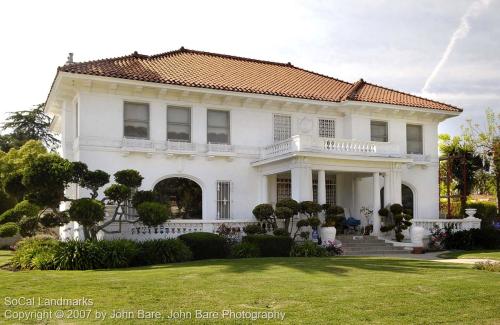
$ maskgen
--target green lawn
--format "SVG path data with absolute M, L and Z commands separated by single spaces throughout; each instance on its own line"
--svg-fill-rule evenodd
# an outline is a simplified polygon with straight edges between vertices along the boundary
M 6 250 L 0 250 L 0 266 L 8 262 L 8 261 L 12 255 L 12 251 Z
M 196 309 L 220 312 L 225 309 L 236 311 L 277 311 L 286 313 L 283 323 L 296 324 L 357 324 L 364 322 L 383 324 L 425 324 L 448 323 L 499 324 L 498 303 L 500 296 L 500 273 L 473 270 L 470 265 L 460 265 L 411 259 L 399 259 L 375 257 L 338 257 L 334 258 L 270 258 L 231 260 L 212 260 L 148 267 L 117 270 L 85 271 L 47 271 L 13 272 L 0 270 L 0 323 L 4 320 L 5 310 L 20 311 L 70 309 L 93 310 L 85 323 L 95 320 L 94 311 L 124 310 L 136 312 L 140 309 L 163 312 L 167 316 L 173 310 L 191 311 L 194 318 Z M 93 299 L 93 307 L 5 307 L 5 297 L 21 297 L 78 298 L 84 297 Z M 104 323 L 138 323 L 137 319 L 124 321 L 108 319 Z M 184 323 L 194 323 L 194 319 L 187 319 Z M 238 324 L 251 322 L 231 321 Z M 66 318 L 66 323 L 75 322 Z
M 439 255 L 439 257 L 445 258 L 472 259 L 488 259 L 499 260 L 500 262 L 500 251 L 498 250 L 474 250 L 470 251 L 453 251 L 444 253 Z

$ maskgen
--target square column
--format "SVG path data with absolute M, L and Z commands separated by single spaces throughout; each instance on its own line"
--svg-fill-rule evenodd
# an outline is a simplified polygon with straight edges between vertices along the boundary
M 319 205 L 326 204 L 326 179 L 325 170 L 318 170 L 318 203 L 321 204 Z
M 380 209 L 380 175 L 378 172 L 374 172 L 376 173 L 373 173 L 373 235 L 377 236 L 380 235 L 380 231 L 381 221 L 378 212 Z
M 313 201 L 312 178 L 312 171 L 310 167 L 301 166 L 291 168 L 291 180 L 292 198 L 298 202 L 305 201 Z

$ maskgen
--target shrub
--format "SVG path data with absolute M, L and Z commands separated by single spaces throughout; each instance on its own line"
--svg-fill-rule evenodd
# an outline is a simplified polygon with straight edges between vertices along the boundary
M 188 246 L 178 239 L 160 239 L 158 240 L 150 240 L 138 243 L 139 251 L 135 264 L 138 265 L 148 265 L 181 262 L 187 261 L 192 259 L 192 253 Z
M 393 215 L 397 215 L 403 213 L 403 206 L 400 204 L 395 203 L 390 206 L 390 211 Z
M 130 197 L 131 193 L 131 189 L 128 187 L 124 185 L 120 184 L 113 184 L 106 188 L 104 192 L 104 193 L 106 197 L 110 200 L 115 202 L 119 204 L 125 201 Z
M 497 262 L 486 261 L 482 262 L 478 262 L 474 264 L 474 268 L 480 270 L 484 270 L 492 272 L 500 272 L 500 262 Z
M 69 240 L 64 242 L 60 242 L 55 252 L 54 261 L 55 267 L 60 270 L 88 270 L 102 268 L 104 267 L 105 252 L 103 250 L 103 245 L 100 245 L 98 241 L 93 241 L 89 240 L 83 241 L 73 240 Z
M 257 234 L 255 235 L 250 235 L 243 237 L 243 242 L 252 244 L 256 245 L 259 249 L 261 256 L 266 257 L 272 257 L 289 256 L 292 247 L 293 241 L 291 237 L 285 236 L 276 236 L 261 234 Z
M 297 201 L 290 198 L 286 198 L 288 199 L 283 199 L 277 202 L 276 204 L 276 208 L 283 207 L 285 207 L 292 210 L 293 215 L 295 215 L 299 213 L 300 207 L 299 203 Z
M 15 223 L 19 221 L 21 217 L 21 215 L 19 215 L 13 208 L 3 212 L 0 216 L 0 224 L 11 222 Z
M 258 224 L 251 224 L 249 225 L 248 225 L 243 228 L 244 233 L 248 235 L 257 234 L 262 234 L 266 233 L 265 229 L 261 226 Z
M 122 239 L 118 239 L 116 240 L 104 240 L 95 242 L 99 249 L 102 250 L 103 258 L 101 262 L 100 268 L 122 268 L 130 266 L 135 259 L 139 253 L 138 245 L 134 241 Z M 87 244 L 95 243 L 90 241 L 87 241 Z
M 328 252 L 327 252 L 326 248 L 323 247 L 318 245 L 314 242 L 309 240 L 307 240 L 302 243 L 294 245 L 290 253 L 290 256 L 295 257 L 321 257 L 328 256 Z
M 388 217 L 389 215 L 389 210 L 386 208 L 381 208 L 378 212 L 379 215 L 383 217 Z
M 308 222 L 309 226 L 310 226 L 314 229 L 318 229 L 317 228 L 321 223 L 320 219 L 317 217 L 313 216 L 313 217 L 308 218 Z
M 233 258 L 248 258 L 259 257 L 260 255 L 260 251 L 258 246 L 253 243 L 246 242 L 242 242 L 232 246 L 231 249 L 231 255 L 229 255 Z
M 20 231 L 19 231 L 21 236 L 26 237 L 34 236 L 39 227 L 39 218 L 36 216 L 23 216 L 19 222 L 18 224 Z
M 12 222 L 7 222 L 7 223 L 0 225 L 0 238 L 11 237 L 16 235 L 20 230 L 19 226 L 16 223 Z
M 130 169 L 125 169 L 127 170 L 122 170 L 117 172 L 114 174 L 115 180 L 117 183 L 125 186 L 131 188 L 137 188 L 141 186 L 143 178 L 138 171 Z
M 69 217 L 67 213 L 68 212 L 62 211 L 64 212 L 50 212 L 43 214 L 40 218 L 39 222 L 45 227 L 49 228 L 58 227 L 63 225 L 69 222 Z
M 193 259 L 197 260 L 201 259 L 220 258 L 224 258 L 228 256 L 229 252 L 229 248 L 227 243 L 225 239 L 217 234 L 202 232 L 196 232 L 194 233 L 190 233 L 179 236 L 179 240 L 183 241 L 191 250 L 193 254 Z
M 303 201 L 299 203 L 299 211 L 302 213 L 308 214 L 310 216 L 314 215 L 321 211 L 321 207 L 319 204 L 312 201 Z
M 494 229 L 490 227 L 489 228 L 479 229 L 475 229 L 460 231 L 455 232 L 450 234 L 443 240 L 443 244 L 446 249 L 457 249 L 461 250 L 482 249 L 495 249 L 500 248 L 500 231 Z
M 137 212 L 140 220 L 144 225 L 152 227 L 162 224 L 168 220 L 170 216 L 170 211 L 167 205 L 161 203 L 155 202 L 143 202 L 137 206 Z
M 59 243 L 58 241 L 51 237 L 47 236 L 37 236 L 29 238 L 25 238 L 18 243 L 11 261 L 12 268 L 24 270 L 37 269 L 43 270 L 52 269 L 55 269 L 54 260 L 55 252 Z
M 481 219 L 481 228 L 491 227 L 497 215 L 497 209 L 495 203 L 481 202 L 468 202 L 465 208 L 475 208 L 477 211 L 475 217 Z
M 157 197 L 153 191 L 138 191 L 136 192 L 135 192 L 132 198 L 132 206 L 137 209 L 138 205 L 144 202 L 153 202 L 157 201 Z
M 84 226 L 88 227 L 92 226 L 98 222 L 103 221 L 105 212 L 103 203 L 94 199 L 86 198 L 82 198 L 73 201 L 68 211 L 71 220 L 76 221 L 80 224 Z
M 257 220 L 262 221 L 269 222 L 272 217 L 274 213 L 274 209 L 271 204 L 259 204 L 254 208 L 252 212 L 254 216 L 255 216 Z
M 288 236 L 290 235 L 286 229 L 282 228 L 278 228 L 274 230 L 273 233 L 276 236 Z

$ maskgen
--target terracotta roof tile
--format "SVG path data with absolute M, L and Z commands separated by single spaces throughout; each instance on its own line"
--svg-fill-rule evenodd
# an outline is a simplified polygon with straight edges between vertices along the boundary
M 361 80 L 353 84 L 293 66 L 291 63 L 279 63 L 186 49 L 182 48 L 178 50 L 150 56 L 137 53 L 121 57 L 78 63 L 72 63 L 59 67 L 59 71 L 74 73 L 136 80 L 159 83 L 261 94 L 336 102 L 348 100 L 400 105 L 451 111 L 462 111 L 456 107 L 367 83 Z

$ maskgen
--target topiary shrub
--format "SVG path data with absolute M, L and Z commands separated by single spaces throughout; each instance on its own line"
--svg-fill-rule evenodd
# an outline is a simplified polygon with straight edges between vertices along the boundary
M 342 233 L 345 223 L 344 209 L 342 207 L 338 206 L 328 206 L 325 210 L 325 223 L 324 221 L 323 227 L 331 227 L 335 226 L 339 232 L 340 233 Z
M 188 261 L 192 259 L 192 253 L 188 246 L 182 241 L 178 239 L 161 239 L 157 240 L 149 240 L 138 243 L 139 253 L 134 264 L 137 265 L 145 265 L 164 264 Z
M 388 210 L 384 208 L 379 210 L 379 214 L 385 217 L 386 222 L 389 223 L 379 228 L 383 232 L 387 232 L 394 229 L 396 241 L 401 242 L 404 238 L 403 231 L 409 228 L 412 224 L 411 220 L 412 216 L 409 214 L 404 213 L 403 205 L 397 204 L 392 204 Z M 392 222 L 389 224 L 390 217 L 392 217 Z
M 293 243 L 293 239 L 287 236 L 276 236 L 261 234 L 255 235 L 250 235 L 243 237 L 243 242 L 253 244 L 259 248 L 260 254 L 263 257 L 272 257 L 289 256 Z
M 244 233 L 248 235 L 257 234 L 262 234 L 266 233 L 265 229 L 264 229 L 258 224 L 252 224 L 245 226 L 243 229 Z
M 12 208 L 4 212 L 0 215 L 0 224 L 11 222 L 15 223 L 19 221 L 22 216 L 20 215 Z
M 255 244 L 253 243 L 243 242 L 232 246 L 231 248 L 231 252 L 230 257 L 233 258 L 251 258 L 258 257 L 260 256 L 260 252 L 259 247 Z
M 104 252 L 103 245 L 97 241 L 91 240 L 82 241 L 74 240 L 67 240 L 69 241 L 60 242 L 56 249 L 54 256 L 54 264 L 57 270 L 87 270 L 105 268 L 105 260 L 106 253 Z
M 109 186 L 109 187 L 105 189 L 104 193 L 107 198 L 111 201 L 115 202 L 119 204 L 129 199 L 131 194 L 131 188 L 121 184 L 113 184 Z
M 138 188 L 141 186 L 143 178 L 138 171 L 130 169 L 125 169 L 127 170 L 121 170 L 117 172 L 114 174 L 115 180 L 118 184 L 120 184 L 130 188 Z
M 12 222 L 8 222 L 4 224 L 1 224 L 0 227 L 0 238 L 12 237 L 19 233 L 20 232 L 20 228 L 19 227 L 16 223 Z
M 274 230 L 273 233 L 276 236 L 288 236 L 290 235 L 286 229 L 282 228 L 278 228 Z
M 275 212 L 276 218 L 284 220 L 284 229 L 287 234 L 289 231 L 290 225 L 290 221 L 293 217 L 295 212 L 291 209 L 287 207 L 281 206 L 283 207 L 276 207 Z
M 144 202 L 156 202 L 157 200 L 157 195 L 152 191 L 138 191 L 133 194 L 133 196 L 131 202 L 132 202 L 132 206 L 137 209 L 138 205 Z
M 164 223 L 169 219 L 170 215 L 170 210 L 167 205 L 161 203 L 155 202 L 142 202 L 137 207 L 137 212 L 140 220 L 144 225 L 152 227 L 157 226 Z
M 256 219 L 259 221 L 267 223 L 272 226 L 273 229 L 276 228 L 276 221 L 274 217 L 274 209 L 272 205 L 270 204 L 259 204 L 254 208 L 252 212 Z
M 83 198 L 72 201 L 71 205 L 68 211 L 70 217 L 72 221 L 75 221 L 84 226 L 91 226 L 98 222 L 103 221 L 105 213 L 104 208 L 104 204 L 94 199 L 86 198 Z
M 319 204 L 312 201 L 303 201 L 299 203 L 299 211 L 308 215 L 308 216 L 312 216 L 315 215 L 321 211 L 321 207 Z
M 303 241 L 305 242 L 295 244 L 292 248 L 291 253 L 290 251 L 290 256 L 295 257 L 321 257 L 328 256 L 328 253 L 325 247 L 318 245 L 314 242 L 310 240 Z
M 196 232 L 192 233 L 184 234 L 178 237 L 184 243 L 189 247 L 193 254 L 193 259 L 198 260 L 202 259 L 221 258 L 226 258 L 229 254 L 229 247 L 226 240 L 222 237 L 216 234 L 204 232 Z
M 22 237 L 29 237 L 34 236 L 39 228 L 39 218 L 36 216 L 23 216 L 19 222 L 18 223 L 19 228 L 20 230 L 19 232 Z
M 69 222 L 70 220 L 69 216 L 67 212 L 63 211 L 64 212 L 51 212 L 45 213 L 41 216 L 39 221 L 43 226 L 48 228 L 59 227 Z
M 55 265 L 54 260 L 55 252 L 59 244 L 59 242 L 53 238 L 48 236 L 36 236 L 34 237 L 26 238 L 17 243 L 15 252 L 11 260 L 11 265 L 14 269 L 25 270 L 37 269 L 42 270 L 55 269 Z

